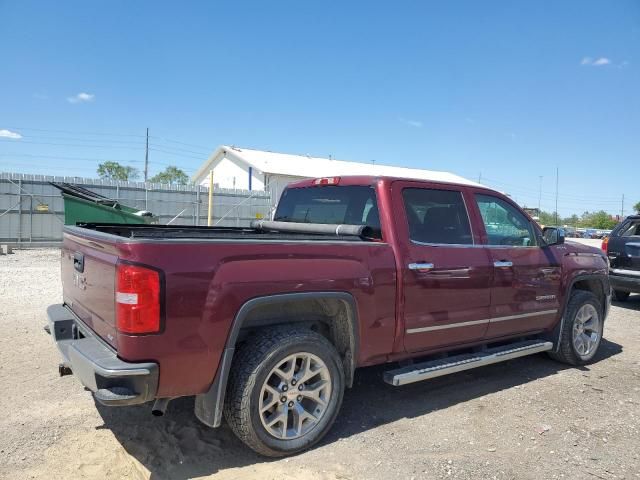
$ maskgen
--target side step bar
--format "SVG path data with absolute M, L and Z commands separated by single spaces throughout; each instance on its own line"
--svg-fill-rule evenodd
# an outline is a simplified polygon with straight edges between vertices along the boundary
M 399 386 L 462 371 L 484 366 L 550 350 L 554 347 L 552 342 L 537 340 L 531 340 L 508 344 L 503 346 L 490 348 L 480 352 L 453 356 L 442 359 L 438 359 L 384 372 L 384 381 L 394 386 Z

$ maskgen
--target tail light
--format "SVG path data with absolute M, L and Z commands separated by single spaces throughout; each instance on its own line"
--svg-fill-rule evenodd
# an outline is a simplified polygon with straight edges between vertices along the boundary
M 160 329 L 160 274 L 156 271 L 136 265 L 124 264 L 118 264 L 117 269 L 116 300 L 116 326 L 119 332 L 135 334 L 157 333 Z
M 601 249 L 606 253 L 608 249 L 609 236 L 605 236 L 602 241 Z

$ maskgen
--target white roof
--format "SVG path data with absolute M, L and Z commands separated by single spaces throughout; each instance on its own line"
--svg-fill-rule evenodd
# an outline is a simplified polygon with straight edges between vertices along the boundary
M 287 154 L 256 150 L 223 145 L 216 149 L 193 177 L 196 182 L 203 180 L 211 169 L 223 158 L 235 159 L 245 163 L 263 173 L 309 178 L 325 177 L 347 175 L 368 175 L 410 178 L 463 184 L 480 186 L 479 184 L 457 175 L 448 172 L 409 168 L 378 164 L 355 162 L 308 156 Z

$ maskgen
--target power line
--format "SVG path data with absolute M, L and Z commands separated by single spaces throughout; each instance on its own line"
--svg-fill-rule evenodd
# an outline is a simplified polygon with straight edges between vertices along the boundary
M 171 143 L 175 143 L 187 146 L 198 148 L 203 150 L 207 152 L 209 152 L 214 151 L 212 147 L 203 146 L 189 143 L 170 139 L 164 137 L 158 136 L 150 136 L 150 138 L 155 138 Z
M 79 138 L 60 136 L 52 136 L 44 135 L 46 136 L 34 135 L 25 135 L 21 138 L 31 141 L 38 141 L 43 140 L 47 141 L 52 140 L 57 141 L 92 142 L 102 142 L 115 143 L 128 144 L 141 145 L 145 143 L 140 140 L 119 140 L 104 138 Z M 24 140 L 7 139 L 12 141 L 17 144 L 21 143 Z
M 40 154 L 34 154 L 0 153 L 0 156 L 9 157 L 27 157 L 36 159 L 39 158 L 48 158 L 52 159 L 76 161 L 97 162 L 115 161 L 121 163 L 136 163 L 138 164 L 143 163 L 143 160 L 108 158 L 75 157 Z M 175 166 L 175 163 L 170 163 L 155 161 L 156 160 L 148 162 L 152 165 L 171 166 Z M 196 171 L 193 169 L 183 169 L 189 171 Z
M 173 147 L 169 145 L 161 144 L 153 144 L 152 142 L 152 146 L 160 147 L 161 148 L 168 149 L 172 151 L 176 151 L 180 152 L 191 153 L 197 155 L 202 155 L 200 156 L 206 155 L 208 156 L 210 152 L 200 152 L 184 149 L 177 147 Z
M 178 157 L 181 157 L 203 161 L 203 157 L 201 156 L 196 156 L 184 154 L 180 153 L 172 152 L 159 148 L 151 146 L 149 151 L 153 151 L 160 152 Z
M 118 136 L 137 137 L 144 138 L 144 135 L 138 134 L 111 133 L 101 132 L 91 132 L 75 131 L 48 129 L 44 129 L 28 127 L 23 127 L 9 126 L 5 128 L 15 130 L 38 131 L 42 132 L 61 133 L 72 134 L 104 136 Z
M 139 149 L 132 146 L 118 145 L 103 145 L 81 144 L 71 144 L 50 142 L 46 142 L 26 141 L 22 140 L 16 141 L 16 140 L 0 138 L 0 141 L 4 143 L 10 143 L 13 145 L 29 144 L 40 145 L 61 146 L 70 147 L 80 147 L 84 148 L 88 147 L 107 148 L 116 148 L 125 149 L 135 150 Z M 144 148 L 144 144 L 140 144 L 140 148 Z
M 483 178 L 493 184 L 497 184 L 516 189 L 517 192 L 522 194 L 539 195 L 540 191 L 533 188 L 520 186 L 494 179 L 483 177 Z M 593 201 L 593 200 L 618 203 L 620 200 L 613 197 L 596 197 L 589 195 L 581 196 L 583 195 L 576 195 L 563 193 L 559 195 L 562 198 L 567 198 L 577 200 L 584 200 Z M 543 193 L 540 195 L 544 196 L 555 198 L 554 194 Z

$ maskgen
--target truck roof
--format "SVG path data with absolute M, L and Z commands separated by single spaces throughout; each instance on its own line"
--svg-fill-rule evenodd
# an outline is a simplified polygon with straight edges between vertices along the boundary
M 471 183 L 449 182 L 440 180 L 436 180 L 388 176 L 371 175 L 361 176 L 336 176 L 331 177 L 325 177 L 305 179 L 293 182 L 288 185 L 289 188 L 303 188 L 318 185 L 320 181 L 337 179 L 335 185 L 371 185 L 379 181 L 390 183 L 397 181 L 412 181 L 433 184 L 452 185 L 464 187 L 470 187 L 478 188 L 493 192 L 503 193 L 481 184 Z

